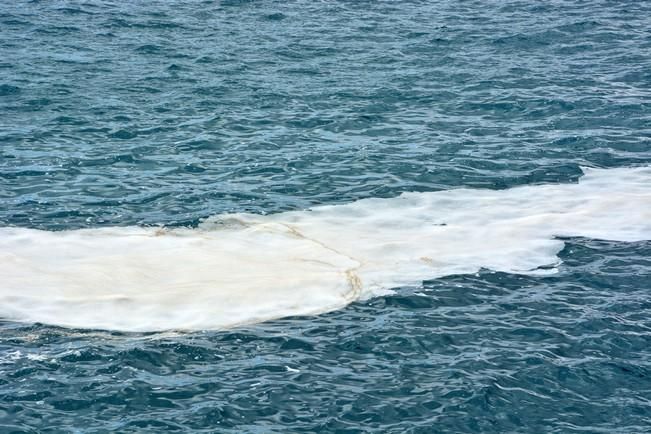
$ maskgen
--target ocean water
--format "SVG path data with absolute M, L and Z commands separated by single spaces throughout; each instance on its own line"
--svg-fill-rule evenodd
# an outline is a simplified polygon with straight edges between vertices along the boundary
M 9 1 L 0 5 L 0 432 L 410 432 L 574 432 L 643 433 L 651 431 L 651 17 L 648 2 L 238 1 Z

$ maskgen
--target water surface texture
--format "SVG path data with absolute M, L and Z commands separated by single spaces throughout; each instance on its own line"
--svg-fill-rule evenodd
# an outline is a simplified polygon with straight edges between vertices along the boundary
M 331 305 L 340 308 L 317 316 L 290 317 L 225 330 L 148 333 L 93 329 L 78 322 L 94 308 L 68 311 L 54 289 L 44 290 L 28 316 L 10 315 L 5 302 L 0 330 L 0 432 L 467 432 L 583 432 L 642 433 L 651 430 L 651 254 L 645 184 L 651 157 L 651 7 L 648 2 L 467 2 L 185 1 L 161 2 L 58 1 L 4 2 L 0 10 L 0 244 L 11 247 L 14 234 L 37 233 L 58 241 L 62 230 L 126 232 L 149 226 L 196 234 L 224 213 L 248 216 L 246 222 L 285 222 L 285 216 L 306 215 L 306 208 L 335 205 L 355 209 L 377 198 L 357 221 L 354 213 L 324 223 L 343 226 L 341 243 L 406 231 L 410 242 L 385 252 L 409 257 L 442 248 L 420 233 L 427 226 L 450 231 L 450 216 L 462 216 L 473 236 L 440 254 L 459 269 L 428 274 L 381 263 L 375 275 L 393 291 Z M 555 210 L 554 231 L 539 224 L 533 232 L 512 232 L 503 246 L 486 221 L 523 218 L 540 208 Z M 410 215 L 400 198 L 449 197 L 450 213 Z M 44 261 L 61 260 L 76 250 L 58 245 L 24 237 L 20 249 L 38 251 Z M 602 195 L 583 189 L 582 167 L 599 168 Z M 43 321 L 47 313 L 62 307 L 66 321 Z M 249 251 L 276 257 L 254 240 Z M 574 219 L 585 211 L 586 219 L 563 221 L 568 202 Z M 4 268 L 17 249 L 2 250 Z M 489 208 L 481 195 L 502 198 Z M 292 251 L 272 244 L 282 255 Z M 266 287 L 251 285 L 267 297 Z M 17 291 L 12 302 L 29 293 Z

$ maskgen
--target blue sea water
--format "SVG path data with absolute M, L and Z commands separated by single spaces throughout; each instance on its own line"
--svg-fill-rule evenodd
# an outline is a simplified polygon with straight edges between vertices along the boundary
M 266 214 L 379 197 L 395 197 L 406 191 L 438 191 L 461 187 L 503 189 L 522 185 L 577 182 L 582 166 L 608 168 L 651 165 L 651 3 L 627 1 L 482 2 L 412 1 L 173 1 L 162 2 L 60 1 L 4 2 L 0 7 L 0 225 L 51 230 L 137 225 L 197 226 L 202 219 L 227 211 Z M 538 276 L 490 272 L 442 277 L 317 316 L 286 318 L 228 330 L 137 334 L 5 321 L 0 323 L 0 432 L 559 432 L 643 433 L 651 431 L 651 241 L 623 242 L 567 237 L 558 274 Z

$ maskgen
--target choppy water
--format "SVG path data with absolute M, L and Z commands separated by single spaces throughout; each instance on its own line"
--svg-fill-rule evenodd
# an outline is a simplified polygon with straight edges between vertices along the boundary
M 137 334 L 8 321 L 7 302 L 0 306 L 5 320 L 0 325 L 0 432 L 160 432 L 164 430 L 219 432 L 601 432 L 642 433 L 651 430 L 651 258 L 643 180 L 627 185 L 628 168 L 651 165 L 651 6 L 645 2 L 352 2 L 190 1 L 112 3 L 88 2 L 4 2 L 0 7 L 0 227 L 52 230 L 157 225 L 196 228 L 204 218 L 224 213 L 277 214 L 320 205 L 346 204 L 367 198 L 395 198 L 404 192 L 432 192 L 462 187 L 499 190 L 496 196 L 512 198 L 517 186 L 577 182 L 584 166 L 623 171 L 605 190 L 615 197 L 586 194 L 500 202 L 499 210 L 510 219 L 531 209 L 595 199 L 598 206 L 619 201 L 617 209 L 589 215 L 594 225 L 567 224 L 578 231 L 512 233 L 507 245 L 514 259 L 557 273 L 533 275 L 519 267 L 500 267 L 500 244 L 467 239 L 469 273 L 433 273 L 422 285 L 398 285 L 394 293 L 373 297 L 325 314 L 275 320 L 228 330 Z M 455 210 L 481 202 L 465 212 L 482 228 L 485 203 L 453 191 L 444 194 L 464 199 Z M 53 243 L 38 250 L 45 260 L 75 254 Z M 425 239 L 385 252 L 408 255 L 428 248 Z M 394 213 L 395 220 L 368 221 L 396 231 L 407 209 Z M 40 296 L 33 316 L 61 304 Z M 374 226 L 363 226 L 366 242 Z M 486 246 L 484 262 L 474 260 Z M 517 255 L 517 235 L 525 248 Z

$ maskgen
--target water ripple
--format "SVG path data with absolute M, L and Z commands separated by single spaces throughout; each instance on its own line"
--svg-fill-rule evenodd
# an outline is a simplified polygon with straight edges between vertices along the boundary
M 536 2 L 302 1 L 287 3 L 248 0 L 143 2 L 86 2 L 4 2 L 0 20 L 0 225 L 55 229 L 140 224 L 195 225 L 204 217 L 223 212 L 269 213 L 373 197 L 393 197 L 404 191 L 429 191 L 463 186 L 501 189 L 526 184 L 576 181 L 580 166 L 619 167 L 651 163 L 651 69 L 648 2 Z M 88 431 L 93 432 L 316 432 L 580 432 L 643 433 L 651 427 L 651 285 L 651 244 L 567 239 L 560 275 L 532 277 L 489 272 L 444 278 L 314 318 L 291 318 L 233 331 L 171 335 L 133 335 L 0 323 L 0 432 Z

